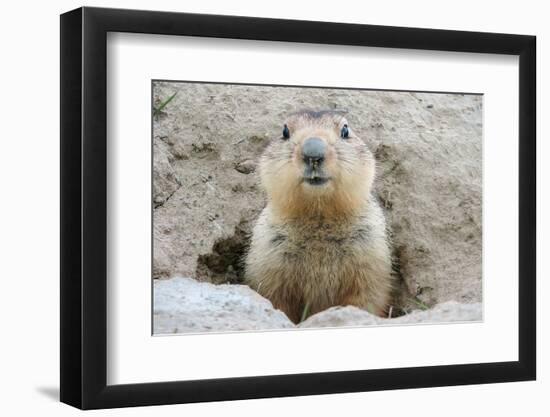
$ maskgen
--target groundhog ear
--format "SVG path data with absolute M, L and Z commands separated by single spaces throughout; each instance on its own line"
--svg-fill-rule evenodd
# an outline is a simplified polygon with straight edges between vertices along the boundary
M 335 113 L 340 115 L 344 118 L 346 117 L 343 117 L 349 113 L 349 110 L 340 108 L 334 110 Z

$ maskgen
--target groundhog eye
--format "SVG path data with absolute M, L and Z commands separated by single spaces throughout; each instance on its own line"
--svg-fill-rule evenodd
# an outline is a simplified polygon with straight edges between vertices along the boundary
M 348 138 L 349 136 L 349 129 L 347 124 L 344 124 L 342 128 L 340 134 L 342 139 L 343 138 Z
M 284 123 L 283 134 L 283 138 L 285 139 L 289 139 L 290 137 L 290 132 L 287 125 L 285 124 Z

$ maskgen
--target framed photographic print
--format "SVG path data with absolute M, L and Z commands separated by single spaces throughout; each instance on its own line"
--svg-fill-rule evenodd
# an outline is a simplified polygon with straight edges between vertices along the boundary
M 228 16 L 90 8 L 81 8 L 61 15 L 61 401 L 84 409 L 518 381 L 536 379 L 535 37 L 529 36 Z

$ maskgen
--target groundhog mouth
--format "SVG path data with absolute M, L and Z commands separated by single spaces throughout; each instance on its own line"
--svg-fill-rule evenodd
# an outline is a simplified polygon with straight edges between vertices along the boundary
M 326 177 L 318 176 L 308 176 L 310 177 L 305 177 L 303 178 L 303 182 L 313 186 L 320 186 L 324 185 L 330 181 L 330 178 Z

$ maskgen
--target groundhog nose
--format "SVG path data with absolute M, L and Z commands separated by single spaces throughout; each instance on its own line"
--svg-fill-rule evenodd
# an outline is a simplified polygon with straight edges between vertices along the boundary
M 325 142 L 321 139 L 316 137 L 311 137 L 306 140 L 303 144 L 302 149 L 302 153 L 304 161 L 308 164 L 314 163 L 319 163 L 323 161 L 325 154 L 327 146 Z

